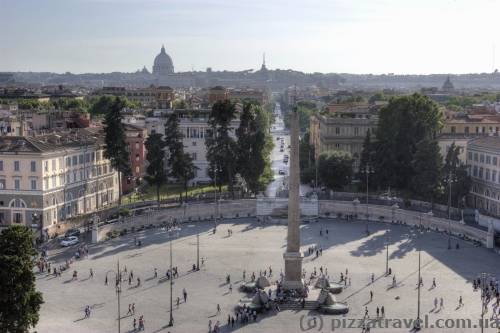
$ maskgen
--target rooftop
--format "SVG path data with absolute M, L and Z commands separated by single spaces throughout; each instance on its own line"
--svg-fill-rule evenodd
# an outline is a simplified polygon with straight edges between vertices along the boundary
M 488 136 L 488 137 L 477 139 L 469 142 L 467 146 L 473 146 L 487 148 L 497 150 L 500 152 L 500 137 L 496 136 Z

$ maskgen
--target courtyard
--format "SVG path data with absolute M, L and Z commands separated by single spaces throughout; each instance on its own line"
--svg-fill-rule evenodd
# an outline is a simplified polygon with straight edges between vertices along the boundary
M 75 254 L 78 247 L 87 244 L 90 252 L 89 258 L 78 259 L 60 278 L 36 272 L 37 289 L 45 294 L 39 323 L 33 331 L 44 332 L 118 332 L 117 305 L 113 273 L 108 273 L 109 285 L 105 285 L 106 271 L 116 271 L 118 259 L 122 270 L 126 267 L 135 274 L 131 286 L 126 276 L 124 280 L 120 299 L 121 332 L 133 332 L 133 318 L 146 317 L 145 332 L 207 332 L 209 320 L 222 323 L 222 332 L 281 332 L 320 331 L 361 332 L 357 320 L 363 320 L 367 308 L 371 319 L 376 318 L 376 308 L 385 307 L 385 318 L 392 321 L 387 325 L 372 328 L 372 332 L 407 332 L 412 329 L 404 324 L 417 318 L 418 266 L 419 237 L 407 227 L 377 223 L 369 223 L 370 236 L 365 235 L 365 221 L 348 221 L 326 220 L 301 226 L 301 248 L 304 255 L 303 267 L 309 276 L 314 270 L 327 269 L 330 281 L 338 282 L 347 269 L 350 282 L 335 299 L 350 304 L 350 312 L 343 316 L 326 315 L 310 310 L 287 310 L 258 315 L 257 320 L 242 325 L 238 320 L 233 328 L 227 328 L 228 314 L 234 315 L 233 309 L 239 300 L 252 298 L 239 290 L 244 269 L 248 281 L 251 275 L 273 268 L 272 281 L 278 279 L 286 246 L 286 225 L 273 223 L 261 225 L 254 219 L 221 220 L 215 235 L 212 231 L 213 222 L 187 223 L 171 237 L 167 231 L 156 228 L 126 235 L 97 244 L 85 243 L 82 237 L 79 244 L 67 248 L 49 247 L 49 260 L 57 268 L 69 257 Z M 484 272 L 500 278 L 498 253 L 452 237 L 452 249 L 448 251 L 448 236 L 426 231 L 421 237 L 421 274 L 424 285 L 420 291 L 420 318 L 428 323 L 425 332 L 441 332 L 445 326 L 455 323 L 449 332 L 465 332 L 480 331 L 479 322 L 481 311 L 480 290 L 473 291 L 472 280 L 475 274 Z M 173 293 L 173 310 L 174 326 L 168 327 L 170 315 L 170 286 L 164 275 L 170 265 L 170 243 L 172 239 L 173 266 L 178 268 L 179 277 L 174 278 Z M 198 271 L 192 271 L 197 259 L 197 230 L 200 234 L 200 264 L 203 257 L 205 265 Z M 389 230 L 389 265 L 393 274 L 386 276 L 386 226 Z M 455 327 L 462 319 L 471 319 L 471 328 Z M 322 248 L 323 255 L 309 254 L 309 246 Z M 444 301 L 444 310 L 434 306 L 435 297 Z M 127 315 L 128 305 L 135 304 L 135 315 Z M 318 326 L 312 327 L 311 317 L 318 314 Z M 89 305 L 91 309 L 91 318 L 85 318 L 84 310 Z M 232 293 L 226 283 L 227 273 L 231 275 Z M 339 328 L 343 319 L 351 328 Z M 78 280 L 74 281 L 71 273 L 78 270 Z M 187 303 L 183 300 L 182 289 L 187 291 Z M 497 332 L 499 328 L 487 328 L 484 332 Z M 491 302 L 485 318 L 491 318 Z M 321 228 L 328 231 L 328 236 L 319 234 Z M 137 277 L 141 278 L 141 286 L 137 286 Z M 135 239 L 142 242 L 141 246 L 135 245 Z M 90 268 L 94 273 L 94 278 L 89 277 Z M 459 306 L 460 295 L 465 306 Z M 222 312 L 216 315 L 218 303 Z M 154 278 L 155 267 L 158 271 L 158 278 Z M 176 303 L 178 296 L 181 300 L 178 309 Z M 438 285 L 432 288 L 433 277 Z M 402 328 L 393 325 L 399 320 Z M 395 275 L 396 285 L 391 286 Z M 228 228 L 234 232 L 228 236 Z M 371 290 L 374 298 L 370 302 Z

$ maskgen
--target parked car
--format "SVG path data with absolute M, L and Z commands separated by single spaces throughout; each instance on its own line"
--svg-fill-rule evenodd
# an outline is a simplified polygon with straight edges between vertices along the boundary
M 61 243 L 61 247 L 65 247 L 77 244 L 78 242 L 78 237 L 74 236 L 69 236 L 71 237 L 68 237 L 64 240 Z
M 284 158 L 288 158 L 287 159 L 290 157 L 288 156 L 290 155 L 286 154 L 285 153 Z
M 284 169 L 280 169 L 279 172 L 280 175 L 284 175 L 285 174 L 285 170 Z
M 66 232 L 65 237 L 76 236 L 77 238 L 80 234 L 80 230 L 76 228 L 72 229 L 71 229 Z
M 280 152 L 284 152 L 284 148 L 282 146 L 280 149 Z

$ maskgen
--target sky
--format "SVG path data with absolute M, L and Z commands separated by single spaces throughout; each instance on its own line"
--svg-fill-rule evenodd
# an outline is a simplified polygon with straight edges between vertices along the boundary
M 267 69 L 291 69 L 305 72 L 372 74 L 490 73 L 500 66 L 500 0 L 252 0 L 0 0 L 0 71 L 69 72 L 76 74 L 85 73 L 133 72 L 145 66 L 151 72 L 154 59 L 163 44 L 173 61 L 176 72 L 195 70 L 204 71 L 210 66 L 213 71 L 226 70 L 235 71 L 261 68 L 264 51 Z

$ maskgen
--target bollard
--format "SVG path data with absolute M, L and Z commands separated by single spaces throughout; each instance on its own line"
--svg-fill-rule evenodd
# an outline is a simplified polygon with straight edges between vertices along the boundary
M 459 249 L 459 243 L 456 244 L 456 249 Z
M 197 265 L 193 264 L 193 271 L 196 270 L 196 266 Z
M 392 269 L 390 267 L 389 269 L 389 275 L 393 274 L 392 273 Z
M 141 246 L 141 241 L 139 239 L 138 243 L 138 246 Z

